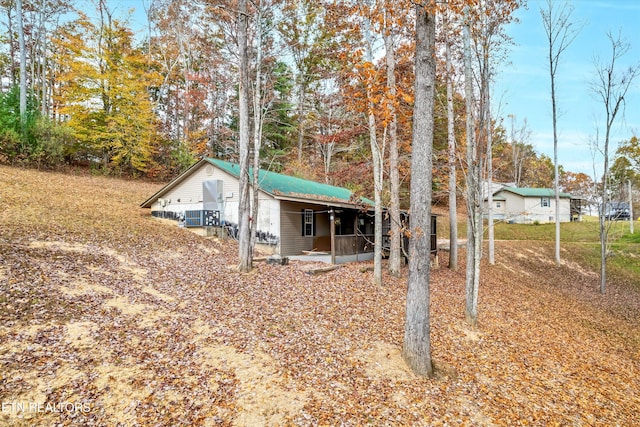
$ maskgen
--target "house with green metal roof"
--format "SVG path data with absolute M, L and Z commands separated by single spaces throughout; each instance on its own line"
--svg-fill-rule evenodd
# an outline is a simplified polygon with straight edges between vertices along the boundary
M 556 212 L 555 190 L 544 188 L 522 188 L 505 186 L 493 193 L 493 219 L 516 223 L 544 223 L 555 222 Z M 572 202 L 573 198 L 570 194 L 561 192 L 559 196 L 559 216 L 560 222 L 569 222 L 579 217 L 580 211 L 576 212 L 576 205 Z M 488 212 L 488 201 L 485 197 L 485 213 Z
M 372 212 L 374 204 L 371 200 L 357 195 L 345 188 L 325 184 L 261 169 L 259 173 L 258 206 L 257 225 L 257 242 L 261 248 L 282 256 L 298 255 L 307 252 L 324 252 L 333 254 L 339 261 L 364 260 L 372 258 L 374 229 Z M 217 228 L 234 237 L 237 232 L 239 196 L 239 165 L 214 158 L 203 158 L 142 203 L 140 207 L 151 209 L 152 216 L 177 220 L 185 227 Z

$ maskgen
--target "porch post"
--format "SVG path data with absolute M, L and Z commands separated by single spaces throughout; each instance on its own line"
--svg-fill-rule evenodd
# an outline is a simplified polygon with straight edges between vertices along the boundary
M 331 253 L 331 263 L 335 265 L 335 214 L 333 209 L 329 209 L 330 221 L 330 227 Z

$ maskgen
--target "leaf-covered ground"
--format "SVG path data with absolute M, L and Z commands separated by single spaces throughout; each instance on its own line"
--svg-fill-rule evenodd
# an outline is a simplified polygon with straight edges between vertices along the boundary
M 0 425 L 146 426 L 373 425 L 468 425 L 473 426 L 512 425 L 631 426 L 640 424 L 640 297 L 631 284 L 610 283 L 606 297 L 597 293 L 598 275 L 570 262 L 554 266 L 552 245 L 542 242 L 497 242 L 497 265 L 483 266 L 480 296 L 480 326 L 474 331 L 464 324 L 464 275 L 442 267 L 432 272 L 432 346 L 437 375 L 433 380 L 414 377 L 400 358 L 407 278 L 385 277 L 385 287 L 372 286 L 371 273 L 355 263 L 320 275 L 308 275 L 302 262 L 277 267 L 259 262 L 249 275 L 236 272 L 236 243 L 201 237 L 155 218 L 137 206 L 160 186 L 99 177 L 66 175 L 0 167 Z

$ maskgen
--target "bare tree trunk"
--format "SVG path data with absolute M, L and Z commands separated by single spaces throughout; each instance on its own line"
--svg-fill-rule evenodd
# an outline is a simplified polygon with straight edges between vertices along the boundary
M 20 62 L 20 73 L 19 80 L 20 78 L 19 110 L 21 127 L 23 134 L 26 130 L 26 120 L 27 98 L 26 60 L 25 36 L 24 32 L 22 0 L 16 0 L 17 21 L 18 27 Z
M 448 32 L 445 38 L 445 45 L 446 63 L 447 71 L 446 75 L 447 83 L 447 122 L 448 144 L 449 187 L 449 209 L 450 231 L 449 239 L 450 241 L 449 266 L 450 270 L 457 270 L 458 264 L 458 250 L 457 203 L 456 145 L 455 132 L 454 98 L 453 85 L 453 68 L 451 60 L 451 48 Z M 448 27 L 449 8 L 445 11 L 446 26 Z
M 298 113 L 298 133 L 297 137 L 298 141 L 298 164 L 301 165 L 303 157 L 303 146 L 305 130 L 305 118 L 303 117 L 304 113 L 305 91 L 305 85 L 301 84 L 299 90 L 298 105 L 297 109 Z
M 561 235 L 560 224 L 560 202 L 559 179 L 558 150 L 557 121 L 557 106 L 555 84 L 557 79 L 555 79 L 560 57 L 566 48 L 570 45 L 577 35 L 580 29 L 576 27 L 569 21 L 572 11 L 572 7 L 566 2 L 560 6 L 560 10 L 556 14 L 554 11 L 554 0 L 547 0 L 547 9 L 540 11 L 548 42 L 548 51 L 550 82 L 552 114 L 553 137 L 554 143 L 554 182 L 555 204 L 555 257 L 556 265 L 561 265 L 560 239 Z
M 608 160 L 609 128 L 607 124 L 605 140 L 604 157 L 604 165 L 602 190 L 603 194 L 602 201 L 602 209 L 599 217 L 600 237 L 601 266 L 600 289 L 601 294 L 605 295 L 607 275 L 606 264 L 608 252 L 608 232 L 609 230 L 605 223 L 605 217 L 608 200 L 608 182 L 609 180 L 608 175 L 609 171 Z
M 631 181 L 629 178 L 628 183 L 628 196 L 629 210 L 630 230 L 630 234 L 634 234 L 634 220 L 633 207 L 633 203 L 632 188 Z
M 390 206 L 389 210 L 390 232 L 390 248 L 388 268 L 390 274 L 396 277 L 400 275 L 401 267 L 401 250 L 402 232 L 401 228 L 399 191 L 400 185 L 398 166 L 399 166 L 397 139 L 397 115 L 395 105 L 397 93 L 395 71 L 396 60 L 395 55 L 394 36 L 391 12 L 387 9 L 386 14 L 386 24 L 391 27 L 388 31 L 384 32 L 384 38 L 386 54 L 387 74 L 387 86 L 389 93 L 389 114 L 391 118 L 389 125 L 389 165 L 390 187 Z
M 605 216 L 608 200 L 609 159 L 610 132 L 618 114 L 624 107 L 626 93 L 640 73 L 640 65 L 629 67 L 620 74 L 617 69 L 617 61 L 630 50 L 630 44 L 619 35 L 615 39 L 610 32 L 608 36 L 611 46 L 611 57 L 609 63 L 602 63 L 595 59 L 595 77 L 591 84 L 591 91 L 602 101 L 605 111 L 605 121 L 606 125 L 603 152 L 604 162 L 602 193 L 602 207 L 600 211 L 600 221 L 601 267 L 600 293 L 605 294 L 606 290 L 606 262 L 608 251 L 608 228 L 605 224 Z
M 248 28 L 248 17 L 247 0 L 238 0 L 238 31 L 240 84 L 239 89 L 239 164 L 240 168 L 239 179 L 239 199 L 238 216 L 239 238 L 239 271 L 246 272 L 250 271 L 252 267 L 252 257 L 250 241 L 250 208 L 249 185 L 249 156 L 250 152 L 249 141 L 249 127 L 248 52 L 247 34 Z
M 429 302 L 430 298 L 430 256 L 432 164 L 434 121 L 435 73 L 435 16 L 423 5 L 417 3 L 416 8 L 415 96 L 411 168 L 412 170 L 410 196 L 411 219 L 410 256 L 404 340 L 402 354 L 409 367 L 418 375 L 433 376 L 433 368 L 431 359 Z
M 383 155 L 377 142 L 376 129 L 376 123 L 372 104 L 368 117 L 369 130 L 373 160 L 374 186 L 374 200 L 375 204 L 374 211 L 374 283 L 377 285 L 382 285 L 382 161 Z
M 485 94 L 486 100 L 484 108 L 486 109 L 486 120 L 484 132 L 486 132 L 487 177 L 488 195 L 487 193 L 488 203 L 488 250 L 489 264 L 494 265 L 495 263 L 495 248 L 494 227 L 493 204 L 493 173 L 492 150 L 492 125 L 490 104 L 489 79 L 488 75 L 483 78 L 485 78 Z M 488 73 L 488 69 L 486 69 L 484 73 Z M 488 62 L 484 64 L 488 67 Z
M 475 135 L 474 104 L 474 99 L 470 31 L 470 17 L 469 8 L 467 4 L 464 10 L 465 22 L 463 26 L 465 89 L 466 104 L 467 164 L 466 184 L 467 188 L 467 209 L 468 213 L 467 224 L 467 251 L 465 283 L 466 295 L 466 321 L 473 326 L 477 325 L 478 298 L 482 236 L 482 219 L 480 205 L 480 169 L 479 165 L 477 143 Z
M 47 82 L 46 76 L 47 68 L 47 56 L 46 47 L 47 47 L 45 19 L 45 4 L 44 0 L 40 0 L 39 21 L 39 28 L 40 62 L 39 72 L 40 86 L 40 109 L 42 116 L 46 115 L 48 111 Z M 34 83 L 34 92 L 36 87 Z
M 376 118 L 374 112 L 375 105 L 369 100 L 368 109 L 368 122 L 370 143 L 372 154 L 374 182 L 374 201 L 375 205 L 374 210 L 374 283 L 377 285 L 382 285 L 382 201 L 383 179 L 383 170 L 384 148 L 381 148 L 377 138 Z M 370 27 L 370 22 L 366 19 L 365 35 L 367 39 L 367 60 L 373 64 L 372 38 Z M 373 99 L 373 93 L 367 93 L 368 99 Z
M 251 221 L 250 234 L 250 250 L 252 254 L 256 244 L 259 205 L 259 184 L 260 154 L 262 137 L 263 119 L 262 90 L 261 80 L 262 78 L 261 70 L 262 62 L 262 14 L 259 8 L 256 15 L 256 24 L 257 28 L 256 35 L 256 68 L 253 95 L 253 164 L 252 191 Z

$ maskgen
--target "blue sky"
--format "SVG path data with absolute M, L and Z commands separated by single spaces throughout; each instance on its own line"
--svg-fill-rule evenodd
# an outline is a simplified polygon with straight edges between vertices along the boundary
M 606 34 L 610 32 L 615 35 L 620 31 L 632 47 L 620 62 L 621 67 L 640 63 L 640 2 L 636 0 L 573 0 L 572 21 L 584 27 L 562 57 L 556 77 L 558 112 L 558 162 L 568 171 L 585 173 L 593 178 L 596 164 L 596 176 L 600 177 L 602 173 L 602 158 L 600 154 L 594 159 L 589 141 L 595 140 L 598 125 L 601 134 L 605 135 L 602 120 L 604 109 L 602 102 L 598 102 L 588 87 L 595 75 L 594 57 L 598 56 L 604 60 L 611 60 L 611 44 Z M 553 158 L 553 142 L 548 54 L 548 42 L 540 14 L 540 7 L 546 8 L 546 0 L 529 0 L 528 9 L 516 12 L 520 22 L 506 28 L 516 45 L 510 49 L 509 62 L 501 65 L 494 86 L 494 114 L 502 117 L 508 130 L 512 124 L 508 115 L 515 115 L 517 127 L 526 117 L 531 134 L 530 142 L 538 152 Z M 628 92 L 625 115 L 618 115 L 612 131 L 610 154 L 614 154 L 619 142 L 640 133 L 640 78 Z

